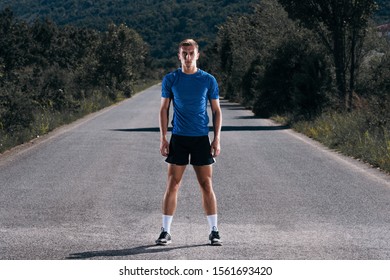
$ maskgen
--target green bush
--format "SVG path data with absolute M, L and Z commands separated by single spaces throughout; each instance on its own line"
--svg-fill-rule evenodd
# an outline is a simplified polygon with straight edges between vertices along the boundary
M 293 128 L 326 145 L 345 154 L 362 160 L 374 166 L 390 172 L 390 121 L 389 114 L 382 116 L 380 111 L 376 110 L 375 102 L 364 109 L 355 110 L 351 112 L 329 112 L 322 115 L 313 121 L 301 121 L 293 124 Z M 390 100 L 388 99 L 381 103 L 390 111 Z
M 86 114 L 93 112 L 130 96 L 134 93 L 134 84 L 146 76 L 146 59 L 148 55 L 148 49 L 140 36 L 133 30 L 124 25 L 117 26 L 110 24 L 108 33 L 68 26 L 59 29 L 51 20 L 35 21 L 31 26 L 15 18 L 10 10 L 0 11 L 0 152 L 46 133 L 63 124 L 68 123 Z
M 305 38 L 298 36 L 294 38 L 292 37 L 282 43 L 274 55 L 274 58 L 270 64 L 266 66 L 263 78 L 254 89 L 258 92 L 253 111 L 257 115 L 263 117 L 268 117 L 278 114 L 290 114 L 295 117 L 310 119 L 321 113 L 323 108 L 327 106 L 329 100 L 328 93 L 331 87 L 331 81 L 329 67 L 327 63 L 326 58 L 318 48 L 313 47 L 313 44 Z

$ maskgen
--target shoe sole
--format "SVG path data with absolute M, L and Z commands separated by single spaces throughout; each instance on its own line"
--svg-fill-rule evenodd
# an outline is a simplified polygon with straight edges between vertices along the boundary
M 210 242 L 210 245 L 213 246 L 222 246 L 222 242 Z
M 171 244 L 172 241 L 160 242 L 156 241 L 156 245 L 161 246 L 165 246 Z

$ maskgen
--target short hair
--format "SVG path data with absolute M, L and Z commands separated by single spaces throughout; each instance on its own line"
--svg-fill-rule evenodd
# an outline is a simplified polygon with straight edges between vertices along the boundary
M 179 53 L 181 48 L 181 47 L 186 46 L 194 46 L 199 52 L 199 46 L 197 42 L 195 40 L 191 39 L 186 39 L 181 42 L 180 41 L 179 48 Z

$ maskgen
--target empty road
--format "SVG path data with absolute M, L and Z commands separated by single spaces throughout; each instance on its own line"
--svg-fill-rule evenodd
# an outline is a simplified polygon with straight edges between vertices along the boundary
M 0 156 L 0 260 L 19 259 L 168 259 L 266 259 L 390 259 L 390 177 L 361 163 L 340 155 L 297 133 L 264 119 L 254 118 L 252 113 L 239 105 L 222 100 L 221 105 L 223 112 L 222 152 L 214 167 L 214 183 L 219 205 L 219 226 L 224 247 L 208 247 L 208 225 L 201 206 L 200 194 L 192 167 L 187 167 L 179 197 L 178 208 L 172 224 L 173 243 L 166 247 L 153 246 L 161 227 L 161 200 L 165 189 L 166 165 L 159 152 L 158 113 L 160 102 L 160 85 L 156 85 L 130 99 L 57 130 L 34 144 Z

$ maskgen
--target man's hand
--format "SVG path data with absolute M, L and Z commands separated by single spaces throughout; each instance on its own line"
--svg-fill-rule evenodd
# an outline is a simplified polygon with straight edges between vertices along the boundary
M 214 138 L 214 139 L 211 144 L 211 153 L 213 157 L 217 157 L 220 153 L 221 149 L 220 144 L 220 142 L 219 138 Z
M 163 138 L 162 140 L 161 138 L 160 147 L 160 152 L 162 156 L 167 157 L 169 153 L 169 141 L 168 143 L 167 139 Z

